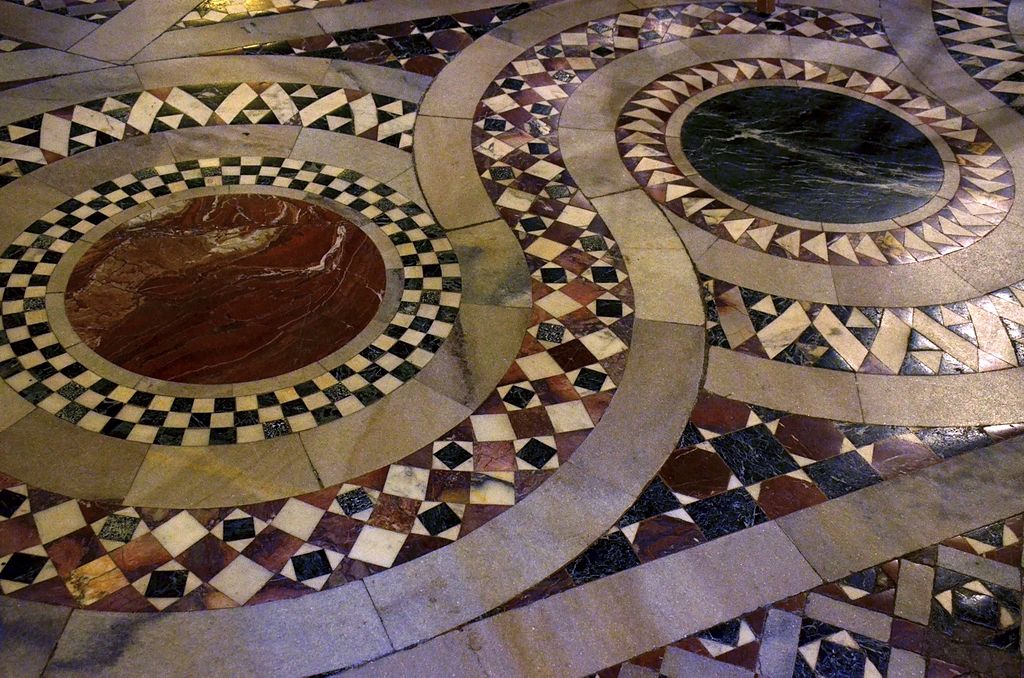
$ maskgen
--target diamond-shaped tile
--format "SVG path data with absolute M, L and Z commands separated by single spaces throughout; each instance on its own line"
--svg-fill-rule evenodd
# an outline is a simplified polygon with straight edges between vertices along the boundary
M 436 461 L 433 465 L 436 468 L 445 468 L 451 470 L 467 470 L 471 469 L 471 464 L 467 463 L 472 460 L 472 442 L 450 441 L 452 442 L 435 442 L 433 456 Z
M 142 520 L 133 508 L 125 508 L 92 523 L 91 527 L 106 550 L 111 551 L 118 548 L 131 541 L 140 537 L 149 532 L 149 528 Z
M 207 534 L 208 530 L 187 511 L 181 511 L 169 520 L 152 530 L 153 535 L 171 556 L 176 556 L 183 552 L 200 540 Z
M 197 576 L 176 562 L 170 562 L 147 574 L 132 584 L 157 610 L 163 610 L 176 602 L 199 586 L 202 582 Z
M 290 579 L 300 582 L 309 587 L 316 590 L 322 589 L 334 569 L 341 563 L 343 556 L 331 550 L 321 548 L 311 544 L 307 544 L 302 547 L 291 557 L 282 570 L 282 574 Z
M 340 488 L 337 498 L 327 510 L 335 513 L 339 513 L 351 518 L 364 521 L 369 519 L 379 495 L 378 491 L 352 485 L 344 485 Z
M 451 505 L 446 503 L 424 502 L 418 515 L 412 531 L 417 534 L 426 534 L 453 540 L 457 538 L 465 509 L 465 505 Z
M 0 557 L 0 589 L 4 594 L 8 594 L 31 585 L 47 580 L 58 575 L 56 569 L 42 546 L 35 546 L 18 552 Z
M 252 542 L 255 537 L 267 527 L 268 523 L 245 512 L 240 509 L 235 509 L 220 522 L 213 527 L 210 533 L 236 550 L 241 551 Z
M 518 468 L 524 470 L 547 469 L 555 468 L 558 464 L 557 449 L 553 436 L 543 436 L 515 441 L 515 445 Z

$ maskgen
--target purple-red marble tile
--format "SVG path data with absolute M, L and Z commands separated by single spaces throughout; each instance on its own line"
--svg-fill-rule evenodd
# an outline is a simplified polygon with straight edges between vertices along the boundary
M 700 499 L 709 497 L 725 491 L 728 487 L 732 474 L 731 469 L 715 452 L 697 448 L 684 448 L 673 452 L 660 470 L 659 475 L 673 491 Z
M 827 501 L 827 497 L 813 483 L 787 475 L 782 475 L 767 480 L 760 484 L 758 497 L 756 501 L 770 519 L 778 518 L 801 509 Z
M 129 223 L 113 230 L 88 250 L 73 270 L 66 293 L 67 318 L 85 343 L 103 357 L 129 370 L 155 378 L 205 384 L 241 382 L 279 375 L 323 358 L 360 332 L 377 312 L 386 282 L 383 259 L 369 237 L 344 217 L 324 207 L 280 196 L 236 194 L 194 198 L 163 210 L 144 223 Z

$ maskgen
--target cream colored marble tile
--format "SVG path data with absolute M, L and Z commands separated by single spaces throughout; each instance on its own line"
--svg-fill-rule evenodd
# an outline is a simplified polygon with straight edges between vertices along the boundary
M 181 511 L 172 518 L 151 531 L 153 535 L 172 556 L 176 556 L 182 553 L 204 537 L 208 532 L 188 511 Z
M 361 531 L 348 555 L 349 558 L 386 568 L 392 565 L 406 539 L 406 535 L 367 525 Z
M 799 337 L 812 323 L 800 303 L 794 303 L 758 333 L 758 337 L 769 358 L 773 358 L 798 339 Z M 733 296 L 739 298 L 738 290 Z M 743 304 L 740 297 L 739 302 Z
M 272 526 L 304 541 L 307 540 L 324 514 L 324 510 L 291 497 L 282 507 L 271 522 Z
M 42 543 L 46 544 L 81 528 L 87 526 L 77 501 L 70 500 L 34 514 L 33 518 Z
M 243 555 L 240 555 L 210 580 L 209 584 L 226 595 L 239 605 L 243 605 L 271 579 L 273 573 Z
M 827 306 L 821 309 L 813 324 L 829 343 L 854 370 L 858 369 L 868 354 L 868 350 L 846 327 Z

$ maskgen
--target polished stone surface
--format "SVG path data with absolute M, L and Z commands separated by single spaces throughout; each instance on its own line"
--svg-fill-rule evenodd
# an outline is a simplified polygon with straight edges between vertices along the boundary
M 1024 409 L 1017 388 L 1024 359 L 1024 209 L 1014 197 L 1024 167 L 1021 70 L 1024 0 L 806 0 L 761 14 L 748 2 L 660 3 L 655 0 L 209 0 L 0 1 L 0 79 L 0 580 L 0 674 L 27 675 L 718 676 L 885 678 L 1020 675 Z M 359 250 L 362 232 L 380 247 L 388 283 L 363 272 L 359 297 L 384 296 L 364 331 L 344 323 L 350 276 L 331 278 L 331 245 Z M 209 220 L 182 237 L 180 219 L 123 220 L 158 206 L 179 215 L 282 200 L 296 198 L 296 223 L 277 233 L 267 210 L 233 234 Z M 220 361 L 239 362 L 249 341 L 276 376 L 254 383 L 198 383 Z M 686 116 L 701 124 L 710 160 L 695 173 L 682 145 Z M 198 346 L 178 383 L 141 375 L 165 367 L 148 340 L 169 358 Z M 252 314 L 237 345 L 226 327 L 240 314 Z M 345 236 L 319 205 L 347 216 Z
M 90 248 L 76 265 L 66 291 L 66 308 L 71 324 L 83 341 L 100 355 L 123 368 L 158 379 L 203 384 L 241 382 L 276 376 L 316 361 L 344 345 L 368 324 L 380 305 L 386 283 L 384 263 L 373 242 L 351 221 L 324 207 L 289 198 L 252 194 L 228 194 L 190 199 L 153 211 L 115 229 Z
M 681 133 L 684 152 L 697 171 L 720 190 L 754 206 L 802 220 L 847 223 L 878 221 L 907 213 L 925 205 L 940 190 L 945 172 L 936 147 L 909 122 L 877 106 L 837 93 L 813 88 L 784 87 L 750 87 L 720 94 L 698 105 L 683 121 Z

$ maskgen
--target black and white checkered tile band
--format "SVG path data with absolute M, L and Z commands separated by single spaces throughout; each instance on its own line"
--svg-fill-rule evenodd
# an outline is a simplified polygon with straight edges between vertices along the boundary
M 124 439 L 164 445 L 211 445 L 261 440 L 316 427 L 362 409 L 390 393 L 417 374 L 437 352 L 456 320 L 461 294 L 460 268 L 449 240 L 427 212 L 387 186 L 351 170 L 292 159 L 249 157 L 195 160 L 143 170 L 104 183 L 69 200 L 36 221 L 0 254 L 0 290 L 2 294 L 2 328 L 0 332 L 0 376 L 21 396 L 41 408 L 89 430 Z M 336 201 L 371 219 L 396 247 L 402 260 L 403 288 L 399 308 L 382 334 L 355 356 L 315 378 L 272 391 L 232 397 L 204 398 L 176 397 L 137 390 L 93 372 L 69 354 L 55 336 L 48 321 L 45 298 L 50 278 L 62 256 L 88 231 L 122 211 L 155 198 L 196 188 L 223 185 L 263 185 L 296 189 Z

